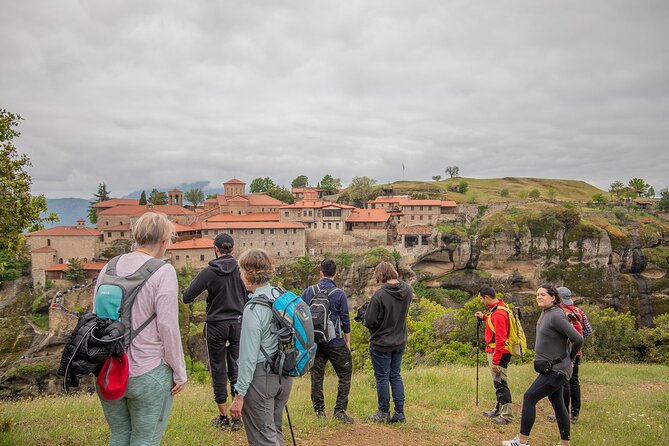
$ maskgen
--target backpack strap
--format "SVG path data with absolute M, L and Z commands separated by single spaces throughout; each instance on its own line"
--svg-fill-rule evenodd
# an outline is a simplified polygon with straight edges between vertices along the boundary
M 108 262 L 107 267 L 105 271 L 105 274 L 109 274 L 114 276 L 118 275 L 116 273 L 116 268 L 119 258 L 120 260 L 121 255 L 120 255 L 113 258 Z

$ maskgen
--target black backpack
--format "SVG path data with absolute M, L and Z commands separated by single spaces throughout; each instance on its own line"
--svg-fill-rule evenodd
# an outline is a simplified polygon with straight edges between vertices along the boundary
M 314 295 L 310 303 L 310 307 L 314 328 L 314 338 L 316 343 L 326 343 L 336 338 L 336 332 L 335 327 L 330 317 L 331 314 L 329 296 L 338 288 L 332 287 L 328 292 L 321 290 L 317 284 L 311 287 Z

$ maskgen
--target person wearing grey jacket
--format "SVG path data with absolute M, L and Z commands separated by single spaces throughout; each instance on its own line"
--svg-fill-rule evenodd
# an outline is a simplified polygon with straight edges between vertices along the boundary
M 583 344 L 583 338 L 568 320 L 560 305 L 560 299 L 557 289 L 551 285 L 542 285 L 537 291 L 536 298 L 538 306 L 543 309 L 536 326 L 535 355 L 535 369 L 539 375 L 524 395 L 521 419 L 520 433 L 512 440 L 502 442 L 502 446 L 524 446 L 529 444 L 528 439 L 536 417 L 536 405 L 541 399 L 548 397 L 556 415 L 561 440 L 560 446 L 570 446 L 570 421 L 563 397 L 563 386 L 570 379 L 574 362 L 577 354 Z

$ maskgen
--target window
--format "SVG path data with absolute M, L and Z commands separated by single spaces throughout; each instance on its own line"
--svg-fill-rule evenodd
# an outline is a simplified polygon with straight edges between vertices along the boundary
M 176 259 L 177 261 L 180 260 L 180 256 L 178 255 L 176 255 Z
M 322 223 L 322 229 L 325 229 L 326 225 L 326 223 Z
M 231 235 L 234 234 L 234 230 L 232 229 L 230 229 L 230 233 Z
M 125 237 L 125 232 L 123 231 L 121 231 L 120 235 L 121 237 Z
M 277 257 L 280 257 L 281 253 L 280 255 L 280 252 L 277 252 Z
M 112 232 L 108 232 L 108 238 L 111 238 L 112 236 Z
M 286 229 L 284 229 L 284 234 L 287 234 L 288 232 L 288 230 Z
M 207 231 L 206 229 L 204 232 L 204 235 L 208 235 L 209 233 L 208 229 Z
M 413 214 L 411 217 L 412 222 L 414 219 L 415 221 L 415 217 Z
M 339 223 L 334 224 L 336 225 L 336 229 L 339 229 Z
M 423 218 L 423 215 L 420 215 L 419 217 L 419 221 L 420 219 L 422 222 Z
M 109 221 L 106 221 L 105 224 L 105 226 L 109 226 Z
M 186 255 L 186 259 L 189 259 L 190 258 L 189 255 Z
M 205 255 L 200 255 L 200 261 L 205 261 Z
M 264 234 L 264 229 L 260 229 L 260 234 Z
M 284 211 L 284 215 L 285 217 L 289 217 L 289 211 Z
M 313 211 L 311 210 L 308 211 L 308 216 L 311 217 L 313 216 Z
M 270 229 L 270 234 L 274 234 L 274 229 Z
M 51 240 L 49 239 L 47 239 L 47 246 L 51 246 Z
M 419 210 L 422 211 L 423 210 L 423 206 L 419 206 Z
M 323 216 L 326 217 L 341 217 L 341 209 L 325 209 L 327 210 L 323 210 Z
M 63 264 L 63 258 L 60 258 L 59 260 L 59 264 Z
M 321 217 L 321 211 L 319 208 L 316 212 L 316 216 L 319 217 Z
M 432 206 L 428 206 L 428 211 L 431 211 L 432 210 Z
M 297 233 L 296 229 L 293 229 L 293 234 L 296 234 Z
M 328 225 L 328 229 L 332 229 L 332 224 L 330 223 L 326 224 Z
M 300 217 L 301 217 L 302 213 L 301 209 L 299 212 L 298 210 L 297 216 Z

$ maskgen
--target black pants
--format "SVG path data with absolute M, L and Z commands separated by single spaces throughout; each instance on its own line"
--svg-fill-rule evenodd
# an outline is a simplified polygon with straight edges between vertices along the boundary
M 323 386 L 325 367 L 328 360 L 330 361 L 338 377 L 338 386 L 336 402 L 334 412 L 344 412 L 347 410 L 352 371 L 352 360 L 351 353 L 346 346 L 336 347 L 328 347 L 327 344 L 318 344 L 316 356 L 311 372 L 311 397 L 314 410 L 318 412 L 325 410 L 325 404 L 323 392 Z
M 563 392 L 564 398 L 565 406 L 572 416 L 579 416 L 581 405 L 581 393 L 578 373 L 581 356 L 577 356 L 573 368 L 573 373 L 571 379 L 565 384 Z M 571 404 L 571 412 L 570 409 L 570 402 Z
M 235 394 L 234 386 L 236 383 L 238 374 L 237 363 L 239 355 L 239 351 L 241 328 L 241 318 L 240 319 L 211 322 L 207 322 L 204 329 L 206 345 L 208 354 L 210 372 L 211 376 L 215 400 L 218 405 L 227 402 L 226 375 L 230 385 L 230 391 L 231 395 Z
M 570 419 L 564 403 L 563 394 L 563 387 L 567 381 L 565 376 L 557 372 L 553 371 L 546 374 L 539 374 L 536 379 L 524 395 L 522 410 L 520 430 L 520 434 L 529 436 L 536 417 L 536 403 L 547 396 L 555 412 L 561 440 L 570 440 Z

